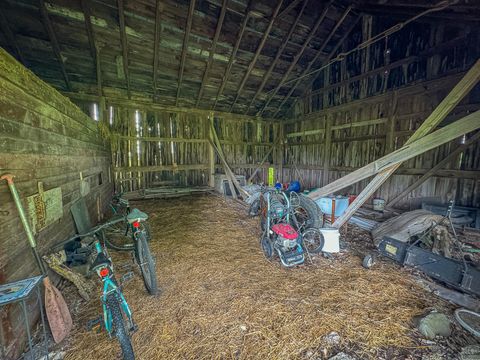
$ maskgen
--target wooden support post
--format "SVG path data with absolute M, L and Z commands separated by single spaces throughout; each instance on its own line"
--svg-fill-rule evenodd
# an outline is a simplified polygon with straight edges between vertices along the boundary
M 127 91 L 128 97 L 130 100 L 130 82 L 128 62 L 128 42 L 127 38 L 125 21 L 124 10 L 124 0 L 117 0 L 118 10 L 119 21 L 120 35 L 121 44 L 122 48 L 123 68 L 126 81 Z
M 328 185 L 329 175 L 329 169 L 331 153 L 332 127 L 333 118 L 328 114 L 325 119 L 324 143 L 323 166 L 322 186 Z
M 206 117 L 206 125 L 205 129 L 206 133 L 206 138 L 208 142 L 209 168 L 209 186 L 213 188 L 215 185 L 214 181 L 215 171 L 215 150 L 213 145 L 214 143 L 214 139 L 211 125 L 210 125 L 214 118 L 214 116 L 213 111 L 210 116 Z
M 398 91 L 394 91 L 393 94 L 390 106 L 388 121 L 386 127 L 387 131 L 386 133 L 385 154 L 392 153 L 395 149 L 395 131 L 396 117 L 398 101 Z
M 480 79 L 480 60 L 478 60 L 460 81 L 442 101 L 409 139 L 402 149 L 397 150 L 394 154 L 403 149 L 408 148 L 414 143 L 417 143 L 432 135 L 425 136 L 438 126 L 458 103 L 463 99 L 478 82 Z M 372 181 L 350 205 L 345 212 L 333 225 L 338 228 L 343 225 L 367 199 L 371 197 L 376 190 L 395 172 L 404 160 L 402 160 L 386 169 L 376 176 Z M 328 185 L 332 188 L 343 183 L 338 190 L 360 180 L 351 181 L 345 184 L 345 178 L 352 174 L 352 173 Z M 480 116 L 478 111 L 462 119 L 473 118 Z M 451 125 L 435 132 L 434 134 L 451 127 Z M 436 139 L 436 146 L 440 145 L 440 139 Z M 460 126 L 460 120 L 453 124 Z M 318 198 L 318 192 L 312 196 Z M 480 126 L 480 119 L 477 120 Z M 468 133 L 466 129 L 463 133 Z
M 279 129 L 278 132 L 278 139 L 276 140 L 277 144 L 277 162 L 278 166 L 277 175 L 278 181 L 283 184 L 283 174 L 284 152 L 284 126 L 281 122 L 280 124 L 278 124 Z
M 64 61 L 61 52 L 59 44 L 52 24 L 50 20 L 46 6 L 44 0 L 39 0 L 39 6 L 43 24 L 47 31 L 53 51 L 60 65 L 61 71 L 68 91 L 71 91 L 71 87 L 67 73 L 65 67 Z
M 160 0 L 156 0 L 155 22 L 154 35 L 154 49 L 153 72 L 153 101 L 156 102 L 157 100 L 157 83 L 158 65 L 159 49 L 161 38 L 161 18 L 162 4 Z
M 410 192 L 417 188 L 432 176 L 435 176 L 436 172 L 441 169 L 445 166 L 458 158 L 458 156 L 470 146 L 475 143 L 480 139 L 480 132 L 478 132 L 463 144 L 456 148 L 451 153 L 423 175 L 394 198 L 386 205 L 387 208 L 391 208 L 401 200 L 405 198 Z
M 184 69 L 186 60 L 186 56 L 188 51 L 188 44 L 191 28 L 194 10 L 195 10 L 195 6 L 196 0 L 190 0 L 189 10 L 188 13 L 185 33 L 184 37 L 180 63 L 179 72 L 178 84 L 175 103 L 175 106 L 178 106 L 181 89 L 182 84 L 183 80 Z

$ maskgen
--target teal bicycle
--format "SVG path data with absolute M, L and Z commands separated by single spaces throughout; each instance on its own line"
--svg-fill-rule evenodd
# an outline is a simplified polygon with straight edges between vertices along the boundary
M 101 297 L 103 312 L 103 317 L 89 322 L 87 326 L 90 330 L 97 324 L 103 323 L 103 326 L 111 337 L 116 337 L 120 344 L 124 360 L 133 360 L 135 357 L 131 341 L 131 334 L 138 329 L 134 322 L 130 308 L 122 292 L 121 287 L 117 281 L 114 274 L 112 261 L 105 249 L 100 243 L 99 239 L 95 239 L 94 245 L 97 255 L 90 268 L 91 270 L 96 272 L 103 284 L 103 289 Z M 124 275 L 121 280 L 122 284 L 127 279 Z

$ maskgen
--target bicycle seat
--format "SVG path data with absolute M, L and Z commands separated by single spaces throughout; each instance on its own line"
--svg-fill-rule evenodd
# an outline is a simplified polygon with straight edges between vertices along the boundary
M 145 213 L 141 211 L 136 208 L 134 208 L 127 216 L 127 221 L 131 224 L 135 222 L 136 221 L 145 221 L 148 219 L 148 215 Z
M 95 270 L 100 267 L 107 266 L 111 266 L 111 262 L 103 252 L 102 252 L 98 254 L 94 261 L 90 266 L 90 270 Z

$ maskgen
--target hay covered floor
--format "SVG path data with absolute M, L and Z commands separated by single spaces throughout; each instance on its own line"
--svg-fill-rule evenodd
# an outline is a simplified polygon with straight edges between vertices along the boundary
M 372 271 L 361 268 L 361 259 L 348 252 L 337 259 L 317 258 L 309 265 L 293 269 L 283 269 L 278 262 L 267 262 L 260 249 L 258 219 L 247 217 L 245 209 L 235 203 L 213 196 L 168 200 L 151 200 L 139 202 L 135 205 L 149 214 L 153 237 L 151 244 L 157 260 L 157 273 L 162 292 L 158 297 L 150 297 L 144 290 L 140 275 L 126 285 L 125 292 L 139 329 L 132 337 L 137 359 L 325 359 L 342 350 L 359 358 L 403 358 L 423 352 L 425 348 L 416 337 L 411 318 L 434 306 L 433 301 L 438 301 L 418 287 L 413 279 L 405 270 L 387 262 L 381 262 Z M 109 339 L 105 332 L 88 332 L 85 327 L 87 321 L 98 316 L 101 310 L 97 295 L 93 301 L 81 305 L 75 316 L 75 329 L 70 339 L 65 359 L 77 360 L 118 358 L 120 354 L 118 343 Z M 127 253 L 112 253 L 117 269 L 130 258 Z M 340 335 L 340 343 L 334 343 L 325 336 L 334 331 Z

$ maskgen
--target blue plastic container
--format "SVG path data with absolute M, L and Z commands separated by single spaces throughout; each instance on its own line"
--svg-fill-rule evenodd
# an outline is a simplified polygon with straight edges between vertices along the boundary
M 320 208 L 323 213 L 328 215 L 332 215 L 332 204 L 334 198 L 335 200 L 335 217 L 338 217 L 342 215 L 348 207 L 349 203 L 349 198 L 344 196 L 340 196 L 334 197 L 329 196 L 327 197 L 323 197 L 319 199 L 315 200 L 315 201 Z

